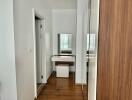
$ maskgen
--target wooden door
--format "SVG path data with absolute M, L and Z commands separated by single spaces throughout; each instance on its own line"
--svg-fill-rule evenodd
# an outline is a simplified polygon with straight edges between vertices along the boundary
M 132 100 L 132 0 L 100 0 L 100 17 L 99 36 L 99 43 L 98 62 L 98 68 L 97 87 L 97 100 Z

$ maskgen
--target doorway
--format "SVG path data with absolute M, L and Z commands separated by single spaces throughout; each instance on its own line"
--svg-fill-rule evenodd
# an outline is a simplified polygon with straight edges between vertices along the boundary
M 37 88 L 36 86 L 37 90 L 37 94 L 39 94 L 39 92 L 41 89 L 43 84 L 42 83 L 43 76 L 42 71 L 42 40 L 41 36 L 42 32 L 42 23 L 41 25 L 42 20 L 36 16 L 35 17 L 35 30 L 36 44 L 36 84 Z
M 78 2 L 79 8 L 77 9 L 72 9 L 68 10 L 64 9 L 53 9 L 52 12 L 52 33 L 53 39 L 52 37 L 53 47 L 53 54 L 49 57 L 52 59 L 48 59 L 49 63 L 55 63 L 51 66 L 53 66 L 51 73 L 47 79 L 47 83 L 38 97 L 38 100 L 42 100 L 44 99 L 48 100 L 56 98 L 60 98 L 63 100 L 63 98 L 71 98 L 77 100 L 87 100 L 87 99 L 91 100 L 95 100 L 96 98 L 96 87 L 97 57 L 97 48 L 98 28 L 98 11 L 99 11 L 98 7 L 98 3 L 94 3 L 100 0 L 89 0 L 89 2 L 86 6 L 84 2 L 85 8 L 84 6 L 84 10 L 80 4 L 83 1 Z M 65 64 L 66 59 L 70 59 L 75 58 L 76 67 L 67 65 L 67 61 Z M 72 50 L 70 46 L 72 43 L 68 41 L 69 33 L 73 35 L 69 35 L 76 37 L 72 40 L 75 42 Z M 69 72 L 65 75 L 69 76 L 67 79 L 63 78 L 59 78 L 66 73 Z M 59 39 L 61 37 L 60 34 L 61 34 L 66 38 L 58 40 L 57 36 L 59 35 Z M 42 80 L 41 74 L 35 77 L 39 77 L 38 80 L 40 77 L 40 82 L 41 84 Z M 57 77 L 57 67 L 58 69 L 58 73 L 61 72 L 61 76 Z M 69 69 L 72 67 L 73 69 L 73 73 L 68 74 L 70 73 Z M 63 68 L 65 69 L 68 67 L 68 71 L 67 70 L 59 70 Z M 61 44 L 65 44 L 65 49 L 63 45 L 62 47 Z M 37 18 L 36 18 L 37 21 L 41 19 Z M 38 73 L 40 68 L 41 70 L 41 67 L 39 67 L 38 71 Z M 62 40 L 66 40 L 66 42 L 64 41 L 60 41 Z M 58 65 L 57 64 L 59 63 L 58 62 L 62 64 Z M 51 48 L 50 50 L 46 53 L 50 52 Z M 69 53 L 70 54 L 65 54 L 65 53 Z M 49 66 L 47 66 L 47 70 L 48 68 Z M 77 21 L 76 19 L 77 16 Z M 37 41 L 36 44 L 37 46 Z M 57 57 L 57 62 L 56 60 Z M 62 61 L 59 60 L 61 59 Z M 37 61 L 40 62 L 42 61 Z
M 33 9 L 33 28 L 34 44 L 34 94 L 36 99 L 37 97 L 41 91 L 43 87 L 46 82 L 46 63 L 45 59 L 46 61 L 45 48 L 44 50 L 45 46 L 45 25 L 44 27 L 45 23 L 45 18 L 43 17 L 37 12 Z

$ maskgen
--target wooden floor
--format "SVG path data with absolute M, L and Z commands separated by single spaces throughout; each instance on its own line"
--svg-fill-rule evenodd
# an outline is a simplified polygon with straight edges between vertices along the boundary
M 74 80 L 75 78 L 74 73 L 70 73 L 70 77 L 68 78 L 56 78 L 55 72 L 54 74 L 53 72 L 50 78 L 49 77 L 48 83 L 47 83 L 38 97 L 38 99 L 36 100 L 88 100 L 87 97 L 87 87 L 86 85 L 83 91 L 82 88 L 83 87 L 76 85 L 75 87 L 75 80 Z

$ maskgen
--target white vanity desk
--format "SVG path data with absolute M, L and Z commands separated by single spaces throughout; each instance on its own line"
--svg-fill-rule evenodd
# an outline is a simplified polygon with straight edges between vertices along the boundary
M 73 55 L 55 55 L 53 56 L 52 56 L 51 60 L 53 63 L 53 65 L 56 70 L 56 76 L 59 77 L 69 77 L 69 68 L 72 64 L 73 66 L 75 62 L 75 56 Z
M 54 55 L 56 56 L 52 56 L 51 60 L 54 62 L 67 62 L 65 63 L 71 62 L 75 62 L 75 56 L 71 55 Z

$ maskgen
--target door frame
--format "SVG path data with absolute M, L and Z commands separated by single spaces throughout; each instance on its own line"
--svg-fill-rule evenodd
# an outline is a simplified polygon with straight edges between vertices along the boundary
M 36 70 L 36 38 L 35 23 L 35 17 L 38 17 L 41 21 L 43 26 L 45 27 L 45 22 L 45 17 L 36 10 L 33 8 L 32 9 L 32 18 L 33 32 L 33 48 L 34 62 L 34 72 L 33 70 L 34 76 L 34 97 L 37 98 L 37 88 L 36 81 L 37 83 Z M 42 74 L 43 76 L 42 83 L 47 83 L 46 74 L 46 57 L 45 53 L 46 55 L 45 51 L 46 52 L 44 49 L 43 54 L 44 55 L 45 55 L 42 59 L 43 62 L 44 60 L 44 63 L 42 63 Z M 45 41 L 45 34 L 43 33 L 42 40 L 43 38 Z M 43 43 L 44 45 L 45 48 L 45 42 Z M 44 27 L 44 31 L 43 31 L 44 33 L 45 29 Z

